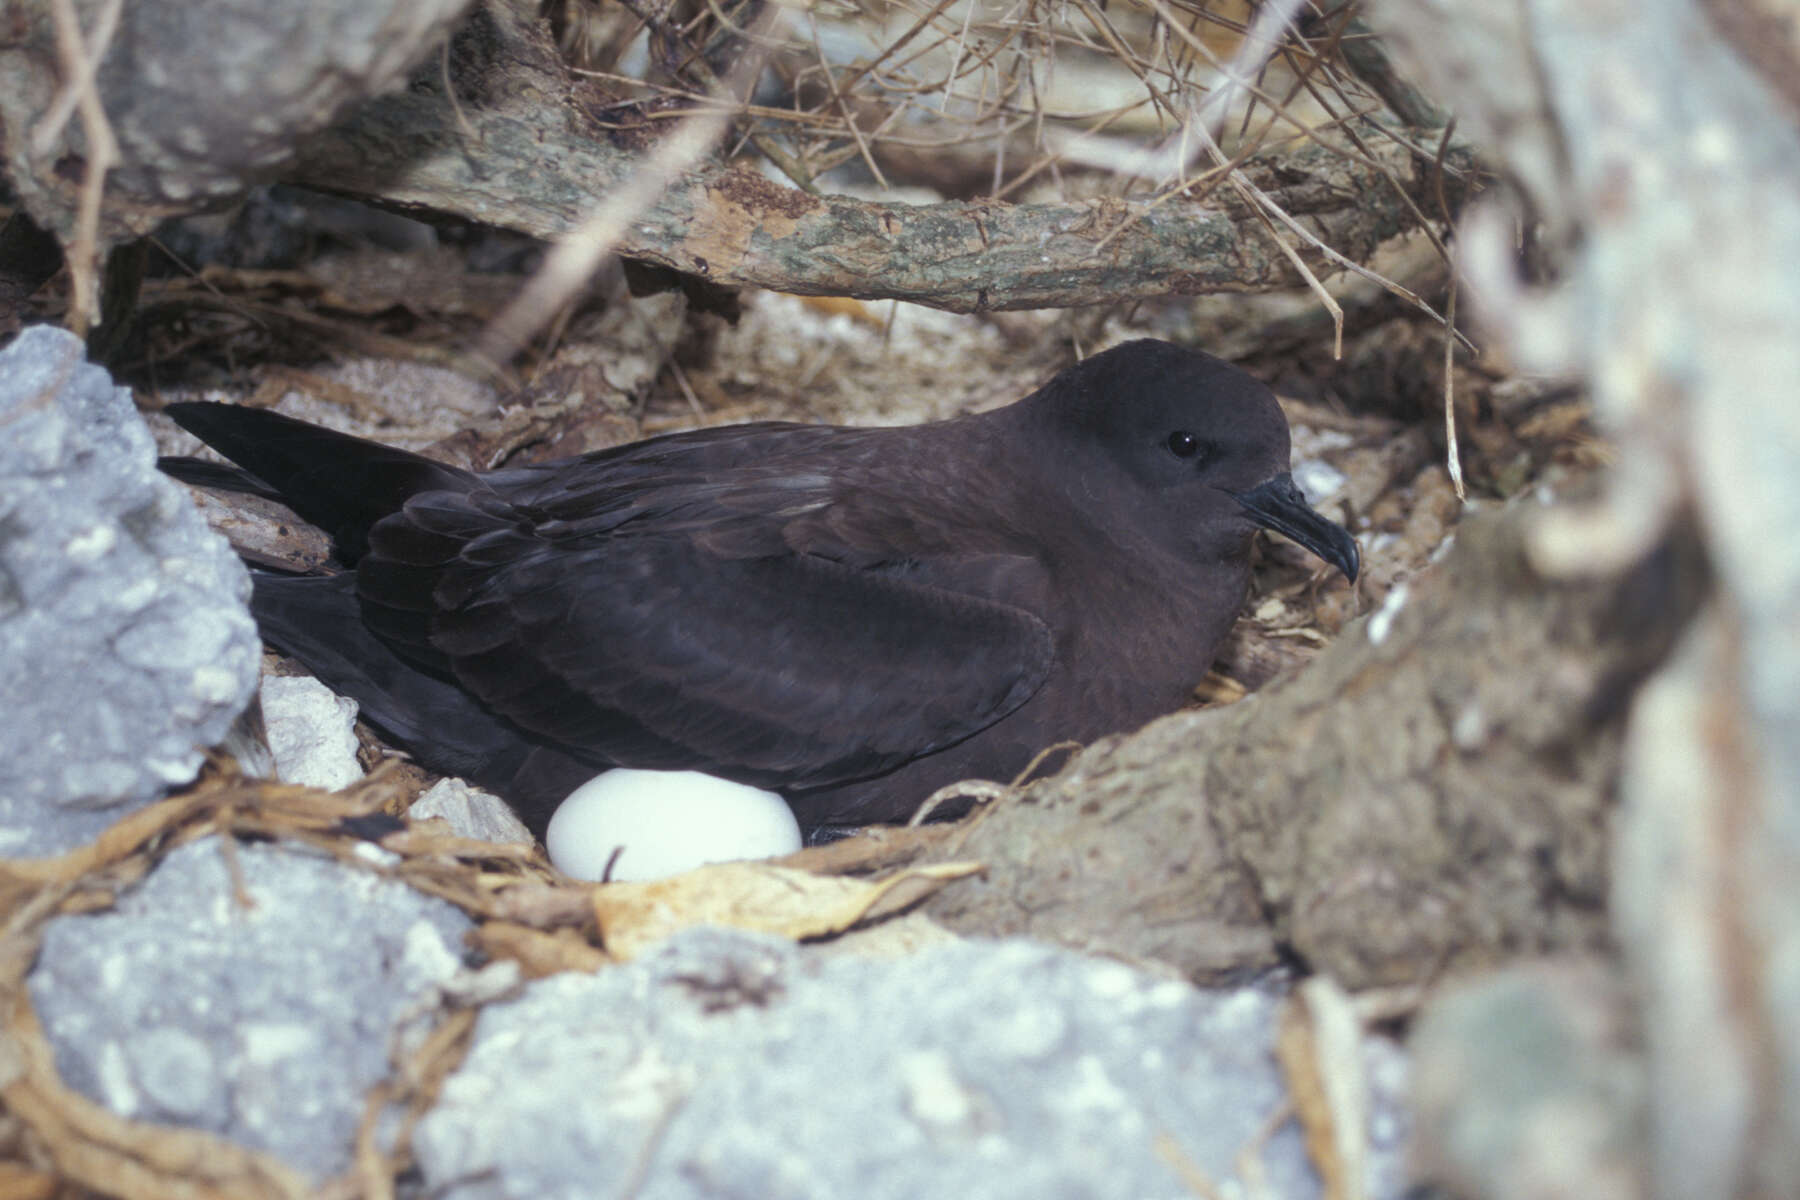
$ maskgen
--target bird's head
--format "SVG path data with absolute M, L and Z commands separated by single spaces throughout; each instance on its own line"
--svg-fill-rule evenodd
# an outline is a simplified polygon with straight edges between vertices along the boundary
M 1310 507 L 1289 475 L 1290 440 L 1286 417 L 1266 385 L 1221 359 L 1167 342 L 1145 339 L 1116 346 L 1064 371 L 1026 402 L 1046 411 L 1037 418 L 1061 436 L 1075 440 L 1076 486 L 1086 488 L 1098 504 L 1121 504 L 1144 513 L 1134 523 L 1151 520 L 1169 536 L 1187 543 L 1206 556 L 1242 554 L 1256 526 L 1281 532 L 1354 580 L 1360 567 L 1355 538 Z

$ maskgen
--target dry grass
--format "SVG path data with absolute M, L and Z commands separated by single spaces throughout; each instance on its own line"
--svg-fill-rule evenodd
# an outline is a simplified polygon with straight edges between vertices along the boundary
M 672 176 L 669 160 L 688 165 L 728 127 L 727 153 L 754 152 L 799 189 L 886 193 L 913 184 L 934 198 L 1057 201 L 1100 196 L 1148 197 L 1107 241 L 1174 199 L 1201 204 L 1214 189 L 1227 186 L 1253 211 L 1262 233 L 1306 280 L 1335 325 L 1334 353 L 1341 353 L 1344 315 L 1300 252 L 1368 278 L 1438 323 L 1449 324 L 1419 296 L 1330 247 L 1238 168 L 1252 156 L 1304 141 L 1383 172 L 1447 262 L 1445 245 L 1401 184 L 1369 151 L 1375 140 L 1407 138 L 1372 88 L 1357 79 L 1343 52 L 1355 34 L 1354 7 L 1276 0 L 1252 8 L 1246 0 L 1155 0 L 1115 8 L 1087 0 L 910 0 L 790 9 L 749 0 L 733 5 L 717 0 L 563 0 L 555 16 L 570 63 L 610 98 L 588 110 L 624 133 L 676 122 L 646 155 L 644 168 L 563 240 L 524 296 L 483 336 L 483 350 L 500 362 L 554 322 L 602 257 L 619 244 L 628 223 L 655 201 Z
M 1359 157 L 1361 139 L 1395 136 L 1369 118 L 1383 104 L 1350 70 L 1340 53 L 1352 8 L 1281 2 L 1254 9 L 1242 0 L 1151 0 L 1127 7 L 1086 0 L 900 0 L 864 5 L 820 3 L 803 11 L 784 9 L 761 35 L 748 30 L 767 6 L 754 4 L 563 1 L 559 23 L 572 64 L 612 93 L 620 119 L 675 120 L 716 103 L 717 63 L 734 61 L 751 45 L 769 57 L 768 69 L 737 115 L 738 145 L 754 145 L 803 189 L 854 160 L 867 180 L 883 188 L 908 181 L 909 168 L 928 166 L 950 193 L 1006 198 L 1042 182 L 1056 192 L 1125 194 L 1188 188 L 1210 171 L 1201 128 L 1238 159 L 1301 138 Z

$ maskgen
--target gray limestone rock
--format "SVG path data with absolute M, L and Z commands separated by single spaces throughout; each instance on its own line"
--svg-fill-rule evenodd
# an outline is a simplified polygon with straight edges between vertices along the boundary
M 93 82 L 120 154 L 110 174 L 100 223 L 103 245 L 117 244 L 129 233 L 148 233 L 163 217 L 217 206 L 250 186 L 278 175 L 293 157 L 296 140 L 322 129 L 356 102 L 402 84 L 409 67 L 430 55 L 469 5 L 469 0 L 318 0 L 300 5 L 271 0 L 136 0 L 124 6 Z M 68 236 L 76 221 L 83 171 L 68 167 L 93 155 L 78 119 L 59 126 L 53 144 L 35 146 L 62 84 L 51 5 L 9 6 L 4 38 L 0 38 L 0 161 L 18 198 L 40 224 Z M 89 38 L 99 20 L 94 4 L 76 5 Z
M 106 372 L 85 362 L 81 340 L 56 328 L 27 329 L 0 354 L 0 694 L 12 702 L 0 730 L 0 854 L 19 857 L 59 853 L 85 841 L 128 810 L 194 778 L 206 747 L 220 741 L 254 692 L 261 657 L 256 630 L 247 608 L 248 576 L 225 542 L 207 528 L 181 489 L 157 471 L 153 443 L 125 388 L 114 387 Z
M 1228 1187 L 1235 1161 L 1284 1097 L 1271 1052 L 1275 994 L 1258 988 L 1216 993 L 1028 941 L 955 942 L 900 959 L 819 958 L 777 940 L 699 929 L 677 937 L 645 961 L 592 975 L 552 976 L 482 1013 L 475 1042 L 414 1138 L 427 1192 L 440 1197 L 737 1196 L 776 1200 L 805 1197 L 1192 1197 L 1178 1161 Z M 1376 1095 L 1372 1196 L 1399 1195 L 1399 1052 L 1371 1043 Z M 1260 1152 L 1274 1194 L 1292 1200 L 1321 1194 L 1290 1124 Z
M 531 844 L 535 839 L 511 808 L 500 798 L 458 779 L 446 778 L 433 785 L 414 802 L 407 815 L 416 821 L 441 817 L 459 836 L 490 842 Z
M 206 1129 L 276 1156 L 320 1180 L 349 1166 L 367 1089 L 389 1073 L 389 1045 L 404 1018 L 423 1010 L 462 967 L 461 936 L 471 923 L 452 905 L 306 849 L 274 844 L 233 845 L 251 903 L 240 903 L 220 838 L 212 837 L 175 850 L 110 911 L 50 921 L 28 987 L 66 1083 L 124 1117 Z
M 311 676 L 268 676 L 261 681 L 260 696 L 268 744 L 278 777 L 286 783 L 301 784 L 329 791 L 343 788 L 365 777 L 358 758 L 359 743 L 354 729 L 358 708 L 356 701 L 335 694 Z

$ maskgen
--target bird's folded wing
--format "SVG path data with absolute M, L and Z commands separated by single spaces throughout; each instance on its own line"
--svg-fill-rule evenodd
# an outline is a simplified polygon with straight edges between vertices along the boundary
M 743 554 L 741 537 L 723 554 L 699 529 L 616 531 L 597 536 L 550 536 L 526 523 L 493 525 L 477 534 L 483 518 L 446 496 L 447 511 L 433 512 L 429 497 L 377 530 L 376 552 L 358 571 L 366 621 L 410 656 L 448 672 L 486 705 L 536 736 L 638 767 L 709 769 L 749 782 L 793 788 L 822 786 L 875 774 L 968 737 L 1020 706 L 1042 685 L 1055 653 L 1046 623 L 1023 608 L 935 584 L 931 571 L 866 569 L 813 553 Z M 1005 574 L 1006 564 L 975 563 L 973 575 Z

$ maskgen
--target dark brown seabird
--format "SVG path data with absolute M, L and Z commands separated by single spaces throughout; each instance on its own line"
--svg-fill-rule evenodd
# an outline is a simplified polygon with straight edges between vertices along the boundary
M 244 469 L 238 488 L 275 495 L 333 535 L 347 570 L 332 576 L 257 575 L 253 606 L 265 639 L 358 703 L 369 722 L 427 766 L 466 778 L 505 797 L 539 836 L 559 801 L 606 766 L 698 770 L 780 792 L 807 828 L 905 819 L 939 786 L 965 778 L 1011 779 L 1045 745 L 1128 730 L 1185 703 L 1235 619 L 1248 588 L 1251 537 L 1258 526 L 1280 531 L 1354 579 L 1359 555 L 1352 535 L 1309 508 L 1290 477 L 1287 421 L 1267 387 L 1221 359 L 1163 342 L 1143 339 L 1094 355 L 1007 408 L 917 426 L 873 429 L 760 422 L 674 434 L 571 458 L 478 474 L 256 409 L 201 403 L 169 405 L 172 418 Z M 188 473 L 216 487 L 218 469 Z

